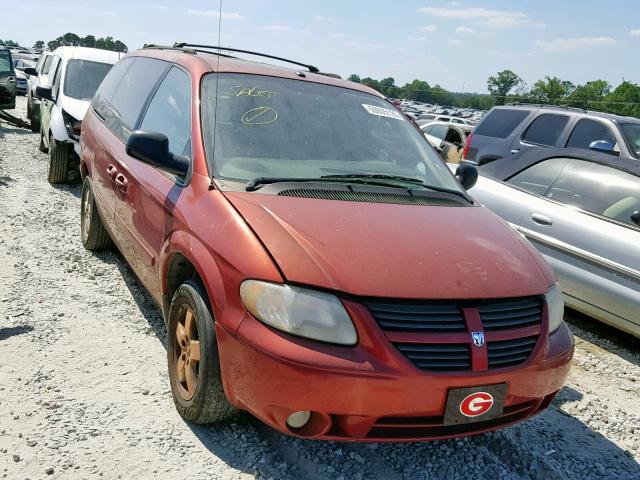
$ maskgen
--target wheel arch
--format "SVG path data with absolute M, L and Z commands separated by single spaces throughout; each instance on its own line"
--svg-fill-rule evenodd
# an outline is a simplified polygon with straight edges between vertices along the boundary
M 168 319 L 169 308 L 174 294 L 178 287 L 187 280 L 192 279 L 199 280 L 205 289 L 207 296 L 206 301 L 214 318 L 220 318 L 220 313 L 226 308 L 227 302 L 222 276 L 219 266 L 211 253 L 198 239 L 186 232 L 180 231 L 172 234 L 166 241 L 161 253 L 160 279 L 163 315 L 166 323 Z

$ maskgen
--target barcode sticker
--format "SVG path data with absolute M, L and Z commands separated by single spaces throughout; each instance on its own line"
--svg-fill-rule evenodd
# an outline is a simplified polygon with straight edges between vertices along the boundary
M 403 121 L 405 120 L 401 114 L 397 111 L 390 109 L 382 107 L 365 104 L 362 104 L 363 107 L 369 114 L 385 117 L 397 119 Z

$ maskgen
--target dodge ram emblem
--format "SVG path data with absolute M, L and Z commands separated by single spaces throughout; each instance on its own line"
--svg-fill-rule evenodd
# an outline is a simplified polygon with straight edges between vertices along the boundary
M 471 334 L 474 345 L 478 347 L 482 347 L 485 343 L 485 339 L 484 334 L 483 332 L 472 332 Z

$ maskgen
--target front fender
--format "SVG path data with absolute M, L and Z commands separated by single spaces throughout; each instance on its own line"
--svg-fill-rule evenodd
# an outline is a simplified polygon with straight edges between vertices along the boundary
M 54 139 L 59 142 L 65 142 L 69 140 L 68 133 L 63 120 L 61 108 L 54 104 L 51 110 L 51 116 L 49 125 L 50 131 Z
M 160 253 L 160 266 L 159 271 L 161 276 L 160 281 L 164 301 L 163 312 L 167 321 L 166 314 L 171 300 L 168 296 L 168 271 L 173 255 L 179 254 L 185 257 L 195 268 L 203 283 L 210 301 L 213 315 L 216 320 L 221 322 L 226 327 L 233 331 L 237 329 L 243 317 L 242 311 L 238 310 L 234 313 L 229 301 L 220 269 L 213 255 L 196 237 L 184 231 L 175 231 L 167 239 Z

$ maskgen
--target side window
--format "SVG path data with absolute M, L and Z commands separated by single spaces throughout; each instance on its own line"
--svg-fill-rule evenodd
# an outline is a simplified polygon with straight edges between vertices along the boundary
M 429 126 L 425 128 L 422 128 L 423 133 L 428 134 L 429 134 L 433 127 L 431 126 Z
M 536 117 L 526 131 L 523 140 L 530 143 L 547 146 L 555 146 L 562 132 L 569 121 L 569 117 L 565 115 L 549 114 L 542 114 Z
M 523 110 L 500 108 L 492 111 L 484 118 L 475 130 L 475 134 L 485 136 L 497 138 L 507 138 L 522 121 L 529 115 L 529 111 Z
M 41 74 L 48 74 L 52 63 L 53 57 L 52 55 L 47 55 L 45 59 L 42 67 Z
M 94 109 L 103 120 L 106 117 L 109 110 L 109 105 L 115 91 L 123 76 L 134 61 L 134 57 L 130 57 L 122 60 L 115 64 L 103 80 L 95 94 L 91 104 Z
M 150 103 L 140 126 L 141 130 L 153 131 L 165 134 L 169 141 L 169 150 L 175 154 L 185 154 L 185 149 L 189 143 L 191 131 L 191 87 L 189 77 L 180 68 L 173 67 L 166 76 L 155 93 Z
M 594 213 L 626 223 L 632 224 L 631 215 L 640 209 L 640 179 L 636 176 L 605 166 L 584 161 L 576 160 L 566 169 L 545 195 L 549 198 Z
M 571 134 L 566 146 L 569 147 L 589 149 L 590 144 L 595 141 L 601 140 L 606 141 L 615 147 L 617 143 L 609 127 L 602 122 L 583 118 L 578 121 Z
M 542 196 L 544 194 L 572 160 L 567 158 L 555 158 L 548 159 L 533 165 L 510 178 L 508 182 L 521 189 L 533 194 Z
M 61 74 L 63 69 L 62 60 L 56 57 L 53 64 L 52 64 L 54 75 L 51 83 L 52 87 L 52 97 L 55 101 L 57 99 L 60 87 Z
M 131 64 L 119 78 L 113 78 L 105 88 L 104 93 L 105 102 L 104 115 L 99 111 L 103 118 L 108 129 L 121 141 L 125 144 L 130 133 L 135 127 L 142 109 L 150 93 L 170 65 L 166 62 L 143 57 L 136 57 Z M 108 95 L 113 87 L 114 89 L 112 95 Z M 102 108 L 102 99 L 100 103 Z
M 447 133 L 448 127 L 445 125 L 434 125 L 429 134 L 440 139 L 444 139 Z

